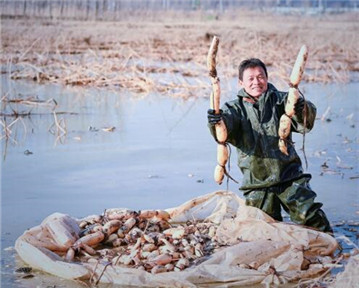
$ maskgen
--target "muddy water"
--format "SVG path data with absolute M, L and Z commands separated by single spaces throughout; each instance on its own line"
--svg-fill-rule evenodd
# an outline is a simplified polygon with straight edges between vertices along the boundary
M 20 98 L 36 97 L 41 100 L 54 99 L 57 103 L 56 109 L 52 101 L 35 105 L 11 104 L 3 105 L 2 111 L 10 114 L 12 110 L 31 114 L 13 123 L 14 117 L 2 118 L 10 126 L 11 136 L 7 141 L 2 140 L 1 181 L 2 232 L 1 236 L 2 254 L 2 282 L 9 287 L 30 286 L 44 278 L 37 276 L 33 279 L 21 279 L 15 275 L 15 254 L 12 249 L 14 242 L 26 229 L 37 225 L 47 216 L 55 212 L 65 213 L 78 218 L 92 214 L 101 214 L 105 208 L 122 207 L 133 209 L 160 209 L 179 205 L 194 197 L 220 189 L 226 189 L 225 185 L 217 186 L 212 179 L 216 156 L 216 146 L 207 129 L 206 111 L 208 106 L 208 98 L 184 100 L 153 94 L 143 97 L 120 92 L 36 84 L 23 81 L 12 82 L 2 77 L 2 96 L 8 92 L 11 98 Z M 359 84 L 342 85 L 303 85 L 302 89 L 307 97 L 318 106 L 318 119 L 312 132 L 306 135 L 305 149 L 308 162 L 308 172 L 313 174 L 312 185 L 328 216 L 333 223 L 358 221 L 358 175 L 358 102 L 356 94 Z M 236 156 L 234 152 L 231 159 L 231 173 L 238 181 L 241 177 L 236 164 Z M 358 232 L 349 228 L 345 233 L 354 240 Z M 295 137 L 297 150 L 302 147 L 302 136 Z M 53 108 L 57 113 L 57 121 L 63 130 L 54 125 Z M 234 97 L 236 88 L 225 96 L 224 101 Z M 228 189 L 237 191 L 237 184 L 230 183 Z M 54 279 L 50 276 L 45 285 L 50 285 Z

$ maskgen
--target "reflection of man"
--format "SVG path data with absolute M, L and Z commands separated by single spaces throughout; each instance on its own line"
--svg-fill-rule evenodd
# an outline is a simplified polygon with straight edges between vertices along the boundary
M 243 181 L 240 189 L 244 194 L 247 204 L 261 209 L 278 221 L 282 221 L 281 206 L 288 213 L 293 222 L 313 227 L 325 232 L 333 232 L 324 212 L 320 209 L 323 204 L 315 202 L 316 193 L 310 189 L 309 181 L 312 175 L 303 173 L 301 161 L 295 150 L 294 146 L 288 143 L 288 156 L 282 153 L 278 147 L 278 135 L 279 119 L 285 112 L 285 104 L 288 93 L 278 91 L 272 84 L 268 83 L 268 76 L 266 67 L 261 60 L 253 58 L 242 62 L 239 67 L 239 84 L 243 87 L 239 92 L 236 99 L 224 104 L 220 114 L 214 114 L 214 110 L 208 110 L 208 120 L 211 133 L 216 138 L 214 125 L 223 119 L 228 132 L 227 142 L 236 147 L 238 155 L 238 165 L 243 174 Z M 295 114 L 292 119 L 292 131 L 303 133 L 313 128 L 316 113 L 316 107 L 310 102 L 305 103 L 303 98 L 299 98 L 295 108 Z M 304 120 L 303 109 L 306 114 L 306 127 L 304 127 Z M 287 138 L 290 142 L 291 135 Z

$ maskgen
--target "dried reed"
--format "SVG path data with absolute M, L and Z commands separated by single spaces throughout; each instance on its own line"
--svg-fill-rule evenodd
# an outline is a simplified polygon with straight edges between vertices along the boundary
M 3 19 L 3 52 L 1 58 L 1 63 L 7 63 L 11 79 L 32 79 L 38 82 L 51 82 L 72 85 L 120 88 L 139 93 L 159 92 L 181 97 L 202 96 L 207 97 L 209 85 L 206 76 L 205 58 L 212 35 L 219 35 L 221 39 L 218 68 L 223 78 L 229 82 L 231 78 L 237 76 L 237 67 L 240 61 L 249 57 L 259 57 L 267 64 L 274 81 L 287 81 L 294 58 L 302 44 L 308 44 L 310 55 L 303 81 L 327 83 L 352 81 L 351 73 L 358 71 L 359 56 L 357 42 L 358 38 L 356 17 L 351 15 L 331 16 L 324 18 L 307 17 L 303 25 L 298 26 L 299 16 L 248 15 L 244 14 L 235 19 L 225 19 L 208 21 L 200 18 L 151 22 L 145 19 L 139 19 L 135 22 L 118 22 L 54 21 Z M 286 25 L 279 24 L 284 21 Z
M 55 135 L 56 137 L 55 143 L 59 142 L 62 143 L 63 143 L 66 137 L 67 133 L 66 123 L 64 119 L 65 118 L 58 119 L 57 114 L 54 110 L 53 112 L 54 122 L 50 126 L 48 130 L 51 134 Z

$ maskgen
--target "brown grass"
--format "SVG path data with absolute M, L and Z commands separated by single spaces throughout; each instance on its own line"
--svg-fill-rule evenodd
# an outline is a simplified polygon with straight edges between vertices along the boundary
M 172 19 L 157 15 L 116 22 L 104 22 L 19 19 L 2 19 L 2 49 L 1 62 L 13 79 L 32 79 L 38 82 L 52 82 L 73 85 L 104 87 L 115 89 L 123 88 L 138 93 L 158 92 L 184 97 L 208 95 L 209 80 L 206 68 L 206 57 L 213 35 L 220 36 L 220 46 L 218 54 L 218 70 L 224 89 L 229 85 L 227 80 L 237 76 L 237 67 L 240 61 L 249 57 L 259 57 L 268 65 L 271 80 L 285 88 L 294 61 L 302 43 L 309 47 L 309 54 L 304 81 L 325 83 L 336 82 L 348 82 L 352 80 L 352 72 L 359 72 L 358 28 L 359 28 L 358 14 L 325 15 L 317 16 L 288 16 L 249 12 L 221 16 L 218 20 L 210 15 L 198 14 L 187 15 L 181 14 L 172 15 Z

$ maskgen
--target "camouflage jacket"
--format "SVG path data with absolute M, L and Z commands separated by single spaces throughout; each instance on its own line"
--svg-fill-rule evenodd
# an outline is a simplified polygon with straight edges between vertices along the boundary
M 227 142 L 236 147 L 238 158 L 238 165 L 243 175 L 241 190 L 252 189 L 258 189 L 276 185 L 299 178 L 303 174 L 302 163 L 294 147 L 291 143 L 291 133 L 288 138 L 288 156 L 279 151 L 278 144 L 279 139 L 278 132 L 280 117 L 285 113 L 285 105 L 288 93 L 278 91 L 272 84 L 268 83 L 268 90 L 260 96 L 259 100 L 254 104 L 249 102 L 251 97 L 242 89 L 238 92 L 237 99 L 225 103 L 222 108 L 222 118 L 226 125 L 228 133 Z M 310 131 L 313 127 L 316 115 L 316 109 L 314 105 L 306 100 L 306 128 L 304 128 L 303 121 L 303 115 L 293 115 L 291 131 L 301 133 Z M 214 125 L 209 125 L 210 130 L 215 139 L 215 132 Z

